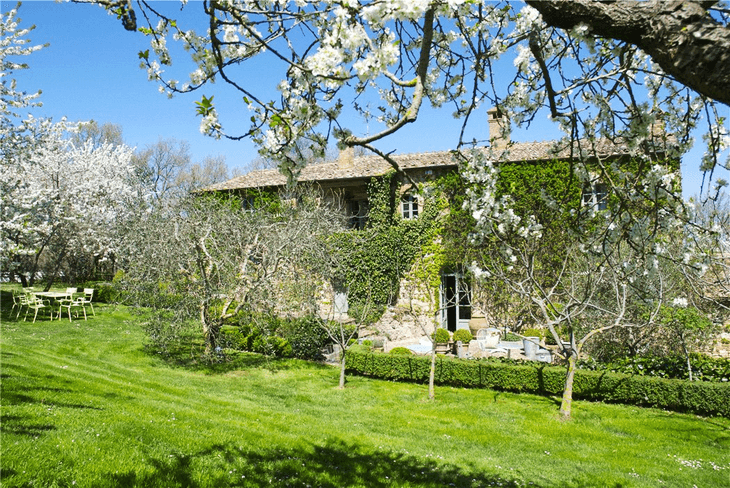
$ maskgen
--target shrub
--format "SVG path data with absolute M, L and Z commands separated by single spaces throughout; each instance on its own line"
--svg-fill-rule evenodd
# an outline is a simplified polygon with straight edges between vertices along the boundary
M 241 328 L 239 327 L 228 325 L 224 325 L 221 327 L 219 341 L 222 347 L 244 351 L 249 350 L 249 346 L 246 339 L 247 339 L 241 332 Z
M 522 340 L 522 338 L 514 333 L 510 332 L 506 333 L 502 339 L 503 341 L 507 341 L 511 342 L 520 341 Z
M 92 301 L 102 303 L 114 303 L 119 301 L 121 297 L 121 293 L 114 284 L 105 282 L 87 282 L 82 284 L 80 288 L 93 288 L 94 290 Z
M 222 325 L 220 333 L 220 346 L 236 350 L 253 352 L 266 355 L 280 357 L 292 357 L 292 347 L 286 339 L 273 335 L 267 334 L 258 327 L 252 324 L 240 326 Z
M 371 348 L 365 345 L 356 343 L 348 347 L 348 357 L 351 352 L 363 354 L 366 354 L 372 352 Z
M 449 331 L 443 328 L 437 328 L 433 334 L 432 336 L 435 343 L 448 343 L 450 339 L 450 336 Z
M 631 376 L 618 373 L 576 370 L 573 388 L 573 398 L 654 407 L 706 415 L 719 415 L 730 418 L 730 385 L 725 383 L 693 382 L 642 376 Z M 566 373 L 565 368 L 546 365 L 541 363 L 517 365 L 493 360 L 461 360 L 453 358 L 437 357 L 435 380 L 437 384 L 459 387 L 474 387 L 517 392 L 526 392 L 545 395 L 561 395 Z M 353 351 L 348 360 L 348 372 L 395 381 L 407 381 L 423 383 L 429 380 L 430 358 L 425 357 L 359 352 Z
M 523 331 L 522 335 L 526 337 L 536 337 L 541 338 L 541 339 L 545 337 L 545 331 L 542 329 L 532 328 L 528 328 Z
M 545 330 L 545 340 L 546 344 L 552 345 L 556 345 L 555 340 L 549 330 Z M 561 325 L 556 328 L 556 331 L 560 337 L 564 340 L 567 338 L 567 331 L 565 327 Z
M 277 330 L 279 335 L 287 340 L 291 347 L 293 356 L 300 359 L 321 360 L 324 347 L 330 342 L 329 336 L 322 326 L 322 319 L 312 316 L 294 319 L 280 320 Z
M 413 351 L 405 347 L 394 347 L 389 353 L 389 354 L 396 355 L 412 355 Z
M 371 340 L 363 340 L 361 343 L 361 344 L 369 349 L 372 349 L 373 347 L 373 341 Z
M 473 338 L 471 332 L 467 329 L 459 329 L 454 332 L 453 337 L 454 342 L 460 341 L 464 344 L 468 344 Z
M 686 357 L 676 355 L 672 356 L 639 356 L 623 358 L 609 363 L 600 363 L 589 359 L 580 362 L 578 367 L 585 369 L 614 372 L 626 374 L 658 377 L 672 379 L 686 379 L 688 375 Z M 709 356 L 697 353 L 690 354 L 693 374 L 694 379 L 712 382 L 730 382 L 730 358 L 713 358 Z

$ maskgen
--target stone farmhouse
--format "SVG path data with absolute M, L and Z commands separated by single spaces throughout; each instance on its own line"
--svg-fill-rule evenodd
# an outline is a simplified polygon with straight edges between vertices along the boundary
M 436 312 L 425 312 L 421 322 L 410 313 L 414 301 L 421 305 L 420 310 L 426 310 L 429 299 L 408 284 L 409 276 L 405 275 L 395 296 L 378 321 L 366 329 L 365 334 L 386 336 L 391 344 L 412 343 L 423 339 L 426 332 L 422 324 L 427 322 L 429 327 L 442 327 L 452 331 L 469 328 L 473 331 L 485 326 L 489 311 L 478 309 L 472 302 L 472 284 L 462 266 L 451 264 L 438 270 L 440 276 L 438 289 L 433 291 L 440 306 Z M 371 205 L 368 186 L 371 181 L 393 172 L 394 167 L 378 155 L 356 156 L 350 150 L 341 152 L 339 160 L 303 167 L 297 182 L 314 184 L 326 198 L 337 199 L 352 232 L 368 227 Z M 451 151 L 392 155 L 397 165 L 397 171 L 391 184 L 397 204 L 396 219 L 415 220 L 427 210 L 427 200 L 419 193 L 413 191 L 415 185 L 422 187 L 432 184 L 442 177 L 459 171 L 458 160 Z M 570 147 L 560 147 L 555 141 L 539 142 L 512 142 L 493 138 L 491 146 L 482 149 L 492 158 L 503 164 L 548 164 L 552 161 L 570 159 L 572 152 Z M 257 170 L 210 187 L 206 191 L 237 194 L 245 199 L 262 191 L 279 191 L 285 188 L 288 179 L 276 169 Z M 323 316 L 347 319 L 349 309 L 347 291 L 332 283 L 332 289 L 322 295 L 321 311 Z M 585 204 L 596 205 L 598 209 L 605 205 L 607 187 L 599 182 L 588 188 L 584 188 L 582 198 Z M 597 150 L 598 158 L 615 160 L 627 157 L 627 149 L 619 145 L 606 143 Z M 496 110 L 492 109 L 490 113 L 490 133 L 499 134 L 499 121 L 496 117 Z

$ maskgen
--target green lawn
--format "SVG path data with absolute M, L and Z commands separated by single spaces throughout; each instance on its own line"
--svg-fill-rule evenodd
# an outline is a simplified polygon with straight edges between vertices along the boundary
M 277 486 L 325 487 L 448 486 L 631 487 L 635 486 L 730 487 L 730 420 L 677 414 L 659 410 L 576 402 L 572 422 L 559 420 L 556 399 L 488 391 L 437 387 L 437 401 L 427 402 L 427 386 L 351 378 L 345 391 L 336 390 L 338 372 L 335 368 L 293 360 L 271 360 L 248 354 L 211 368 L 191 361 L 191 345 L 176 364 L 144 350 L 145 338 L 138 321 L 123 308 L 97 307 L 97 317 L 79 321 L 16 322 L 3 314 L 1 343 L 2 486 L 162 486 L 166 487 Z M 7 295 L 3 295 L 3 309 L 9 308 Z

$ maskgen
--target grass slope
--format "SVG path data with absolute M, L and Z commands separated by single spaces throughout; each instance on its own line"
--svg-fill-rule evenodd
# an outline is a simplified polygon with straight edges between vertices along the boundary
M 1 486 L 30 486 L 163 486 L 167 487 L 276 486 L 370 487 L 401 486 L 437 487 L 520 486 L 557 487 L 730 486 L 730 420 L 719 418 L 701 418 L 650 409 L 576 402 L 573 421 L 560 421 L 555 399 L 478 390 L 437 388 L 437 401 L 427 402 L 427 387 L 351 377 L 344 392 L 336 389 L 338 370 L 297 360 L 270 360 L 254 355 L 242 355 L 226 363 L 208 367 L 191 361 L 188 349 L 184 367 L 146 352 L 139 320 L 122 308 L 98 307 L 97 316 L 87 321 L 17 322 L 3 313 L 1 340 Z M 9 305 L 4 294 L 3 309 Z

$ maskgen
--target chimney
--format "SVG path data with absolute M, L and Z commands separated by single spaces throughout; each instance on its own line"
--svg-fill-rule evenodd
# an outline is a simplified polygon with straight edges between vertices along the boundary
M 353 167 L 354 163 L 354 157 L 355 151 L 353 147 L 346 147 L 340 151 L 337 161 L 338 169 L 348 169 Z
M 491 142 L 491 146 L 495 149 L 504 149 L 510 141 L 509 130 L 509 123 L 507 119 L 502 116 L 502 112 L 498 108 L 494 107 L 488 110 L 489 136 Z M 503 135 L 503 129 L 505 132 Z

